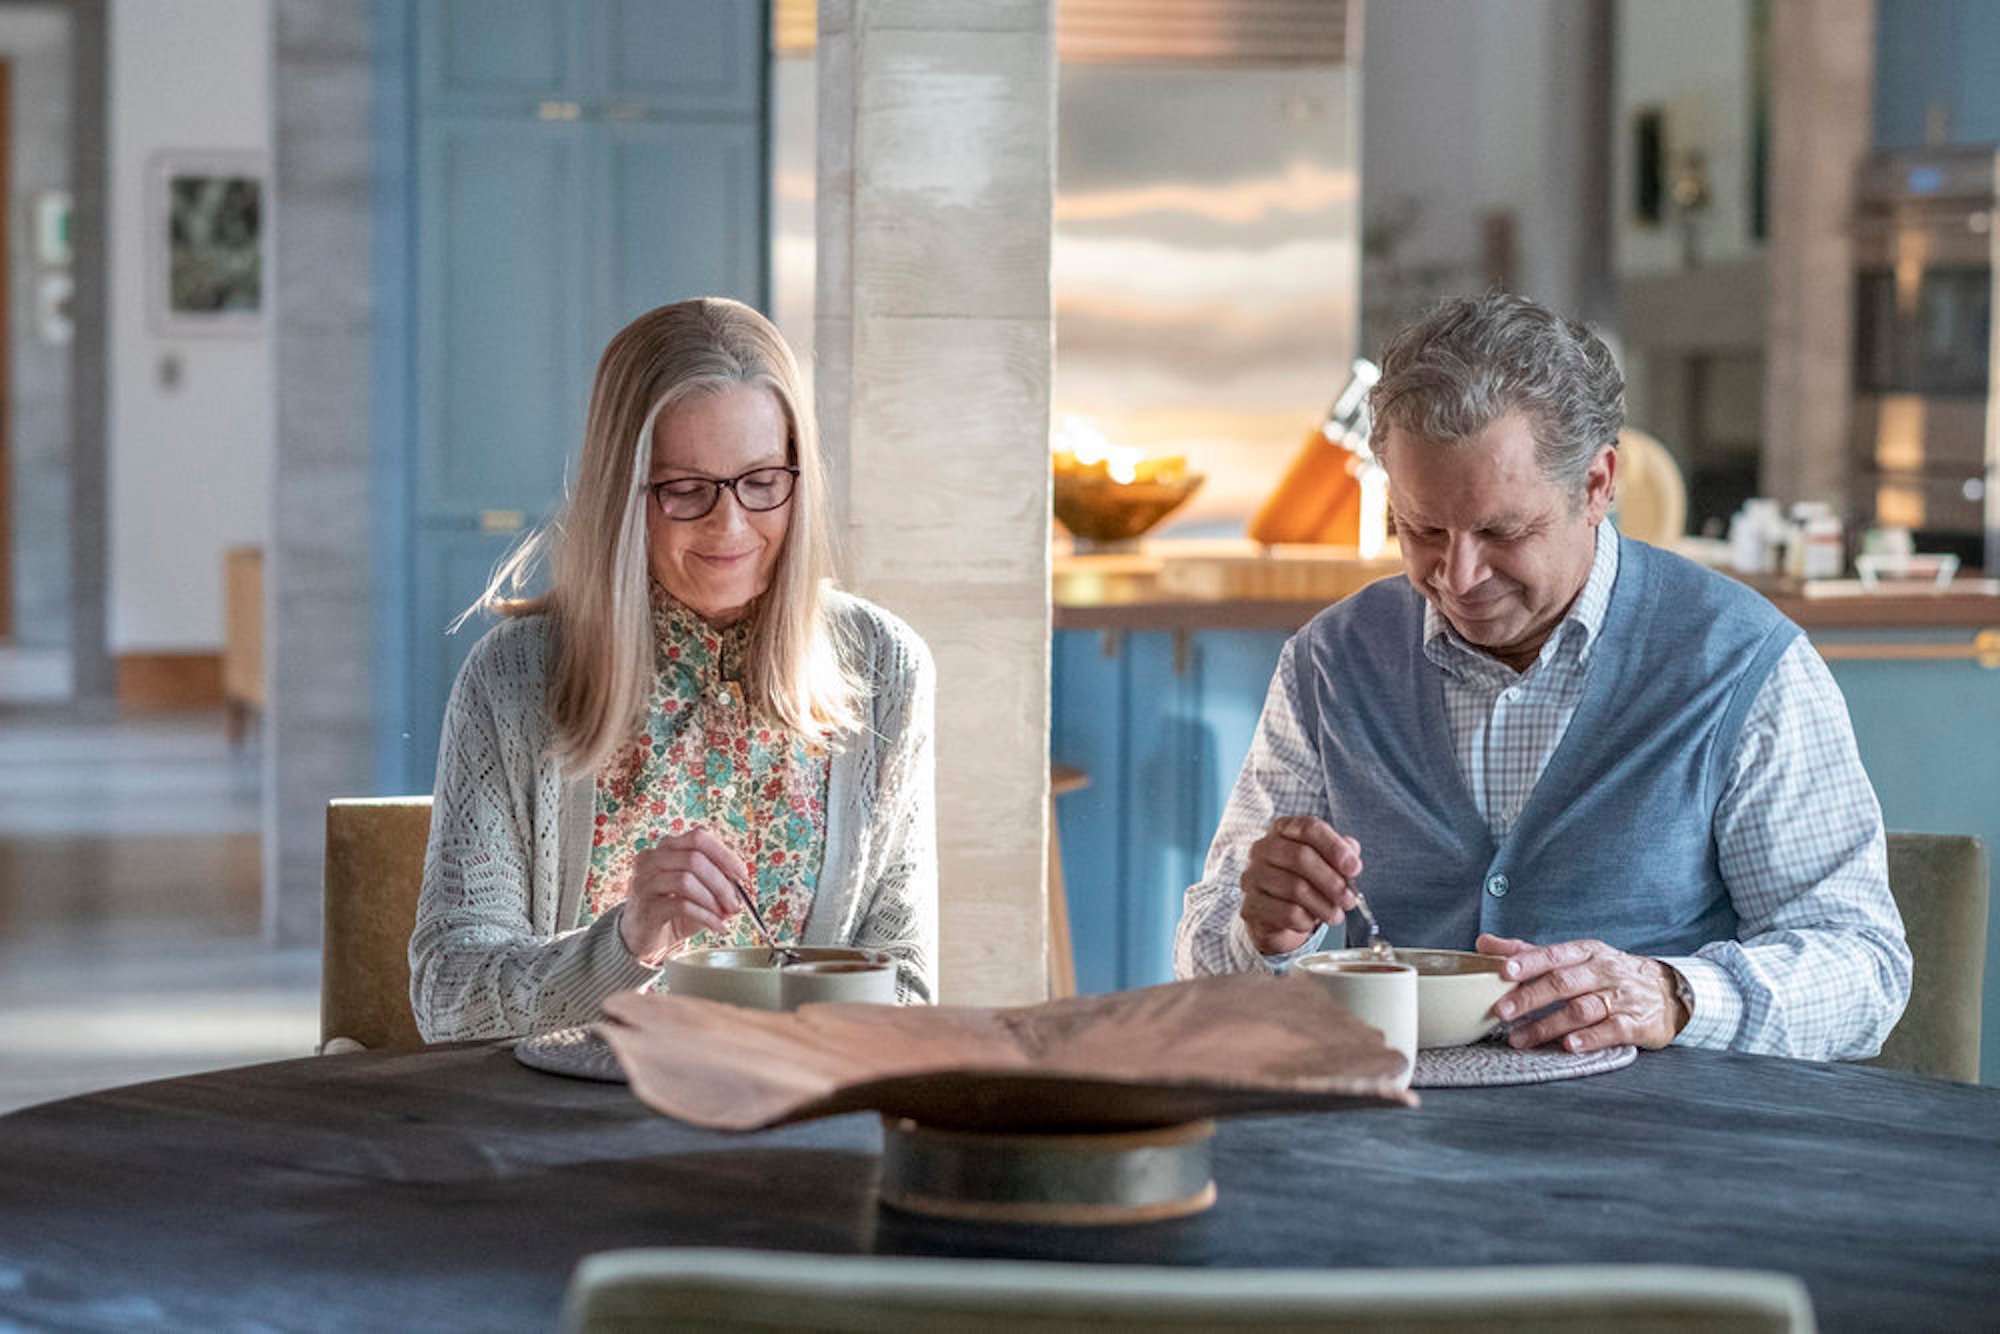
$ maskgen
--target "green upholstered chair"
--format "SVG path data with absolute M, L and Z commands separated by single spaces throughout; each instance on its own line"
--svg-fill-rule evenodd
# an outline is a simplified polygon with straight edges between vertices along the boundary
M 372 1049 L 412 1049 L 424 1046 L 411 1010 L 408 951 L 427 846 L 432 800 L 426 796 L 331 800 L 327 806 L 323 910 L 321 1005 L 321 1050 L 329 1053 L 360 1047 Z
M 1888 836 L 1888 879 L 1904 921 L 1914 960 L 1912 993 L 1906 1011 L 1872 1064 L 1968 1082 L 1978 1082 L 1989 891 L 1985 847 L 1973 836 L 1892 832 Z
M 1796 1277 L 1774 1273 L 1667 1266 L 1496 1267 L 1423 1270 L 1222 1270 L 995 1260 L 820 1255 L 693 1248 L 614 1251 L 585 1257 L 572 1277 L 560 1327 L 572 1334 L 597 1334 L 670 1328 L 691 1331 L 802 1329 L 897 1334 L 931 1331 L 1163 1331 L 1299 1330 L 1453 1334 L 1502 1331 L 1811 1331 L 1814 1325 L 1808 1293 Z

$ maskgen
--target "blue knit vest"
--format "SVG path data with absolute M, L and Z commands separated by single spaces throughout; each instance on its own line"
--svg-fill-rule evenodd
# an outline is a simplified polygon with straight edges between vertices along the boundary
M 1542 943 L 1592 936 L 1630 953 L 1673 956 L 1735 935 L 1737 923 L 1719 869 L 1712 822 L 1746 714 L 1778 660 L 1801 631 L 1754 591 L 1656 548 L 1621 537 L 1618 573 L 1574 716 L 1507 837 L 1495 845 L 1454 754 L 1443 694 L 1444 672 L 1423 654 L 1424 601 L 1405 578 L 1377 582 L 1317 615 L 1293 640 L 1295 700 L 1305 735 L 1315 743 L 1334 827 L 1360 841 L 1365 867 L 1361 882 L 1390 939 L 1399 945 L 1469 949 L 1481 930 Z M 1365 938 L 1352 916 L 1350 939 Z

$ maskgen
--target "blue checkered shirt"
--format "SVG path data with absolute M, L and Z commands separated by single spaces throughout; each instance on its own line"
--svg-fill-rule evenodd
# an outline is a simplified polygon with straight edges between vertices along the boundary
M 1802 635 L 1780 659 L 1746 719 L 1713 827 L 1721 871 L 1739 921 L 1739 939 L 1705 944 L 1691 957 L 1665 959 L 1688 978 L 1695 1000 L 1692 1019 L 1676 1040 L 1683 1044 L 1827 1059 L 1872 1055 L 1897 1020 L 1909 990 L 1910 957 L 1887 881 L 1885 842 L 1879 805 L 1859 759 L 1843 697 L 1821 658 Z M 1457 762 L 1496 842 L 1509 831 L 1575 712 L 1619 568 L 1617 533 L 1600 524 L 1593 563 L 1582 592 L 1529 669 L 1519 674 L 1463 640 L 1434 607 L 1426 606 L 1424 654 L 1440 672 Z M 1259 955 L 1238 915 L 1249 847 L 1282 814 L 1328 815 L 1321 768 L 1294 706 L 1296 661 L 1288 644 L 1273 680 L 1255 738 L 1208 855 L 1202 880 L 1189 888 L 1175 945 L 1179 975 L 1284 968 L 1301 953 L 1320 947 L 1324 927 L 1298 950 L 1282 956 Z

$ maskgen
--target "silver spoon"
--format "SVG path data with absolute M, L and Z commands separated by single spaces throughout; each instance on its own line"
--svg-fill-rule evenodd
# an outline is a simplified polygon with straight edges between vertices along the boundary
M 804 957 L 795 950 L 779 944 L 762 917 L 754 897 L 740 882 L 731 881 L 755 926 L 773 953 L 775 962 L 780 966 L 801 962 Z
M 1376 918 L 1363 893 L 1350 882 L 1349 888 L 1355 899 L 1357 909 L 1363 917 L 1368 927 L 1368 941 L 1367 946 L 1371 958 L 1391 962 L 1396 960 L 1394 949 L 1381 933 Z

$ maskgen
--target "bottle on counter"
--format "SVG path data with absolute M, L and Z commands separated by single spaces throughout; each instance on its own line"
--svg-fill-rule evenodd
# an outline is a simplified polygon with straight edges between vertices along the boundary
M 1845 573 L 1846 559 L 1844 525 L 1830 507 L 1822 505 L 1804 521 L 1802 532 L 1802 578 L 1809 580 L 1838 579 Z
M 1805 575 L 1805 545 L 1804 536 L 1807 519 L 1804 505 L 1795 505 L 1792 514 L 1783 524 L 1783 554 L 1781 569 L 1785 576 L 1792 579 L 1803 579 Z
M 1762 497 L 1754 497 L 1745 501 L 1730 523 L 1728 533 L 1731 567 L 1741 575 L 1777 574 L 1782 567 L 1786 527 L 1778 501 Z
M 1838 579 L 1845 572 L 1846 560 L 1844 525 L 1831 504 L 1815 501 L 1802 501 L 1792 505 L 1790 521 L 1786 526 L 1785 575 L 1802 580 Z

